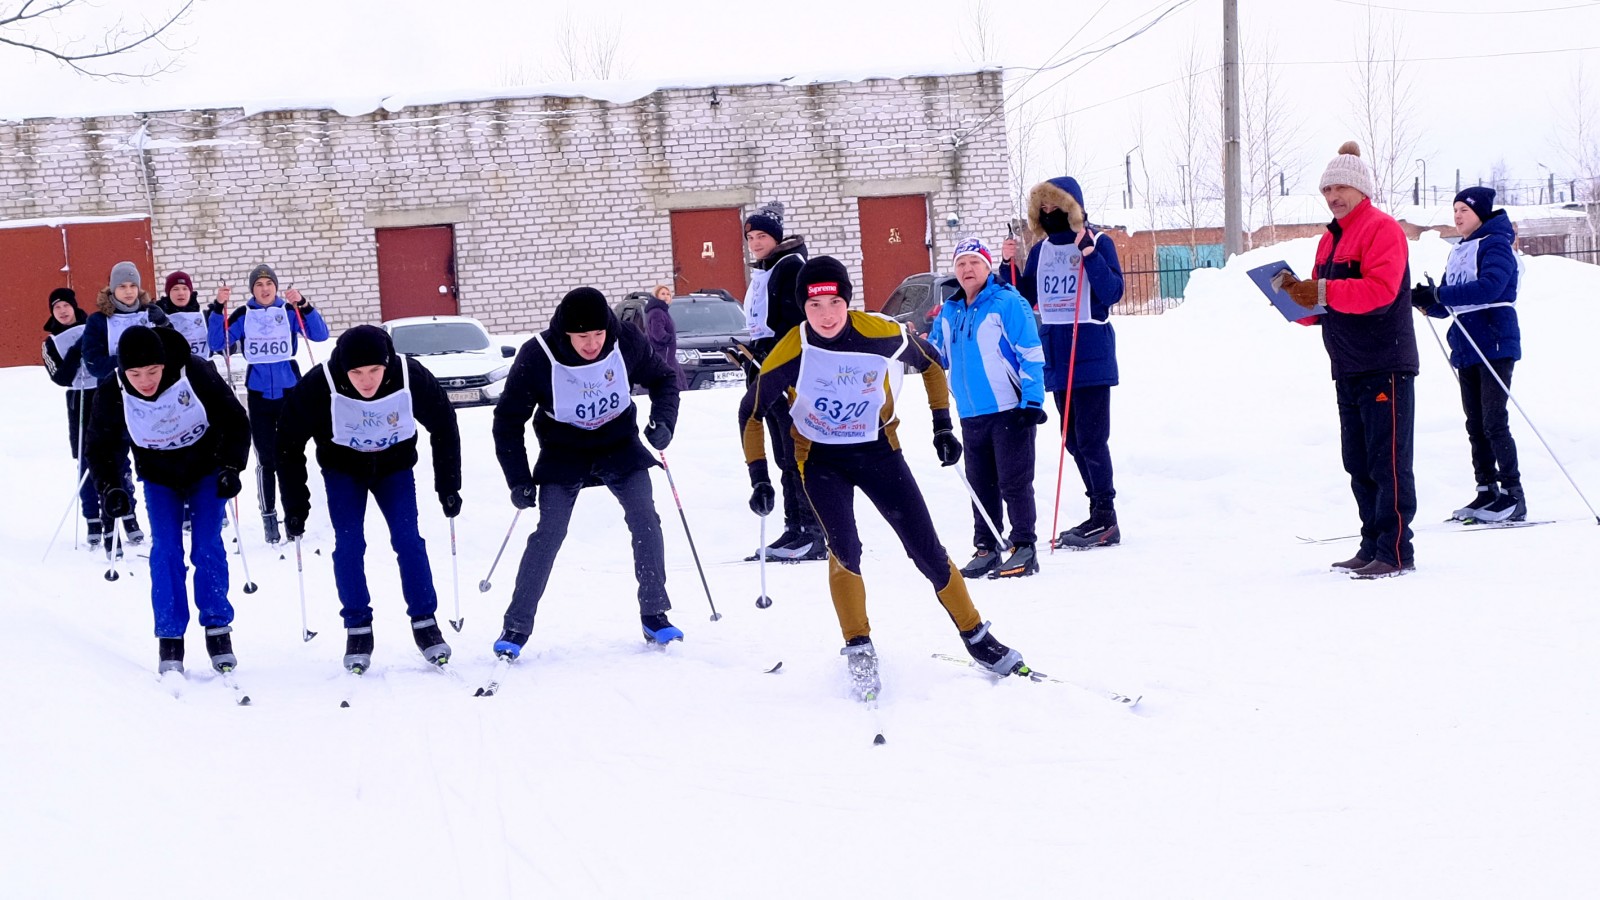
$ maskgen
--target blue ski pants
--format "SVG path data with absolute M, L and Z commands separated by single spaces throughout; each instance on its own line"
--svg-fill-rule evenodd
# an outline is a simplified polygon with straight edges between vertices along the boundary
M 189 622 L 183 526 L 186 506 L 196 511 L 191 533 L 190 561 L 194 564 L 194 599 L 201 625 L 207 628 L 230 625 L 235 615 L 228 598 L 229 571 L 221 531 L 225 501 L 217 496 L 217 474 L 213 472 L 180 489 L 144 481 L 144 495 L 151 538 L 149 568 L 156 638 L 183 638 Z
M 364 560 L 367 547 L 365 533 L 367 498 L 371 494 L 387 524 L 401 574 L 401 589 L 411 618 L 434 615 L 438 602 L 424 539 L 420 536 L 414 473 L 411 468 L 390 474 L 371 482 L 335 470 L 323 469 L 329 516 L 335 530 L 335 548 L 332 554 L 336 585 L 342 607 L 342 616 L 346 628 L 369 626 L 373 618 L 370 593 L 365 574 Z

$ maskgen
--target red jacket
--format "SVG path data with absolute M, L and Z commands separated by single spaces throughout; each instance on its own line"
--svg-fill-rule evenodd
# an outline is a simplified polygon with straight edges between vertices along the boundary
M 1381 372 L 1417 374 L 1419 366 L 1410 308 L 1409 246 L 1404 232 L 1394 218 L 1375 208 L 1367 198 L 1345 217 L 1330 224 L 1318 247 L 1313 277 L 1326 280 L 1324 295 L 1329 312 L 1320 317 L 1325 347 L 1329 352 L 1334 379 Z

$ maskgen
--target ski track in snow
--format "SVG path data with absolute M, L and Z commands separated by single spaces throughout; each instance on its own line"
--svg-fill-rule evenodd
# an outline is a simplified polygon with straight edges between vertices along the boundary
M 1123 384 L 1114 391 L 1112 442 L 1125 544 L 1112 550 L 1046 553 L 1034 578 L 971 584 L 980 612 L 1043 673 L 1143 698 L 1135 714 L 1076 687 L 975 677 L 929 655 L 962 652 L 953 628 L 879 516 L 859 500 L 869 607 L 882 662 L 884 747 L 871 745 L 873 721 L 848 695 L 824 564 L 768 565 L 769 609 L 757 610 L 756 529 L 734 423 L 738 391 L 690 393 L 668 455 L 722 620 L 713 624 L 664 476 L 655 473 L 676 623 L 688 638 L 661 653 L 641 645 L 627 532 L 609 494 L 588 490 L 577 507 L 528 648 L 491 699 L 471 696 L 494 669 L 491 649 L 533 519 L 525 516 L 487 594 L 477 592 L 511 516 L 484 409 L 461 411 L 466 469 L 458 527 L 465 631 L 448 633 L 458 678 L 429 670 L 412 643 L 382 517 L 370 508 L 367 567 L 376 609 L 374 667 L 349 707 L 323 491 L 315 476 L 304 561 L 312 642 L 302 642 L 293 554 L 262 544 L 258 519 L 241 504 L 254 596 L 230 553 L 239 675 L 254 703 L 241 708 L 207 666 L 198 625 L 192 623 L 181 699 L 156 680 L 146 561 L 130 556 L 109 584 L 103 555 L 71 548 L 66 529 L 45 563 L 39 560 L 72 484 L 61 394 L 36 367 L 0 370 L 7 447 L 0 538 L 13 686 L 0 694 L 0 879 L 12 897 L 184 897 L 225 890 L 231 897 L 818 897 L 849 890 L 879 896 L 1311 897 L 1584 896 L 1600 878 L 1589 843 L 1600 830 L 1600 691 L 1591 671 L 1600 625 L 1593 562 L 1600 531 L 1527 425 L 1512 412 L 1532 516 L 1557 523 L 1470 538 L 1418 532 L 1416 574 L 1364 584 L 1326 570 L 1354 544 L 1303 545 L 1294 537 L 1355 531 L 1326 356 L 1316 331 L 1283 322 L 1241 273 L 1280 257 L 1306 272 L 1315 242 L 1297 241 L 1247 253 L 1225 270 L 1195 272 L 1183 307 L 1156 319 L 1116 319 Z M 1600 268 L 1558 259 L 1528 259 L 1520 305 L 1525 353 L 1512 388 L 1591 500 L 1600 501 L 1600 387 L 1587 364 L 1600 323 Z M 1438 521 L 1472 494 L 1472 475 L 1455 384 L 1420 319 L 1416 466 L 1420 523 Z M 910 386 L 901 437 L 948 550 L 964 563 L 973 526 L 961 483 L 935 462 L 926 407 Z M 418 497 L 444 616 L 451 613 L 448 529 L 429 485 L 425 440 Z M 1049 529 L 1058 449 L 1046 426 L 1038 452 L 1039 532 Z M 1430 237 L 1413 244 L 1413 277 L 1442 273 L 1447 245 Z M 1084 517 L 1081 487 L 1067 464 L 1059 529 Z

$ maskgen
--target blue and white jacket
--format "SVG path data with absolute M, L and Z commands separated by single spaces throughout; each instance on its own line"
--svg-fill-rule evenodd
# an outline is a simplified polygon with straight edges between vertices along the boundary
M 939 352 L 950 377 L 950 386 L 960 417 L 967 418 L 1023 407 L 1042 407 L 1044 399 L 1044 356 L 1034 315 L 1027 301 L 1009 285 L 1000 283 L 992 276 L 970 305 L 963 291 L 944 303 L 929 330 L 928 341 Z
M 1521 359 L 1520 326 L 1514 304 L 1517 296 L 1519 273 L 1512 246 L 1515 235 L 1511 222 L 1503 210 L 1495 210 L 1472 234 L 1452 248 L 1442 283 L 1436 289 L 1433 303 L 1420 307 L 1430 317 L 1448 318 L 1450 310 L 1455 312 L 1458 321 L 1447 333 L 1451 364 L 1456 369 L 1482 364 L 1483 360 L 1460 331 L 1465 327 L 1487 360 Z
M 246 380 L 247 389 L 260 394 L 267 399 L 279 399 L 299 382 L 299 371 L 295 361 L 249 364 Z M 289 306 L 282 296 L 276 296 L 273 303 L 264 306 L 252 298 L 229 316 L 224 335 L 223 315 L 208 315 L 208 337 L 212 353 L 222 353 L 225 346 L 244 340 L 245 319 L 246 309 L 264 309 L 273 306 Z M 326 341 L 331 334 L 319 311 L 311 309 L 302 315 L 292 315 L 289 319 L 291 331 L 291 352 L 297 352 L 301 334 L 315 342 Z M 303 318 L 304 332 L 300 326 Z

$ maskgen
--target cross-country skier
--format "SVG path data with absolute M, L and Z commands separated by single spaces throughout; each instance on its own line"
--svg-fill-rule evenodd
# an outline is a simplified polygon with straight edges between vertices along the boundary
M 773 511 L 775 498 L 765 455 L 762 412 L 780 404 L 790 405 L 796 459 L 804 488 L 826 540 L 830 562 L 829 587 L 845 641 L 843 650 L 858 697 L 875 699 L 880 687 L 860 567 L 862 549 L 853 510 L 855 490 L 859 489 L 890 523 L 918 570 L 928 579 L 974 660 L 1000 676 L 1028 671 L 1019 653 L 997 641 L 969 598 L 963 577 L 939 541 L 922 495 L 905 461 L 897 435 L 898 377 L 902 363 L 921 373 L 934 418 L 934 446 L 942 465 L 956 465 L 963 451 L 952 431 L 947 380 L 935 349 L 887 317 L 847 309 L 854 290 L 845 267 L 830 256 L 809 259 L 796 279 L 797 298 L 803 300 L 806 321 L 776 345 L 763 363 L 756 390 L 756 405 L 744 422 L 744 448 L 753 490 L 749 507 L 761 517 Z
M 210 350 L 215 353 L 236 342 L 242 342 L 243 355 L 249 366 L 246 382 L 252 441 L 256 451 L 258 497 L 266 542 L 273 545 L 281 539 L 276 506 L 276 433 L 286 394 L 300 379 L 298 364 L 293 361 L 301 334 L 316 342 L 328 340 L 329 332 L 321 314 L 293 287 L 279 297 L 277 276 L 271 267 L 261 263 L 252 269 L 247 280 L 252 298 L 229 315 L 225 311 L 231 297 L 231 288 L 225 285 L 218 292 L 218 300 L 211 305 L 208 324 Z
M 160 672 L 182 671 L 185 633 L 189 619 L 182 523 L 186 505 L 194 510 L 190 555 L 194 568 L 194 597 L 212 666 L 224 674 L 236 666 L 230 635 L 234 611 L 228 600 L 228 568 L 221 533 L 225 502 L 240 491 L 239 473 L 248 458 L 249 434 L 245 411 L 211 363 L 191 354 L 186 340 L 173 329 L 135 326 L 123 331 L 117 347 L 118 374 L 98 389 L 90 422 L 87 449 L 92 476 L 102 493 L 102 508 L 110 519 L 122 518 L 131 510 L 132 494 L 121 486 L 119 461 L 130 439 L 151 528 L 150 577 L 155 634 L 159 641 Z
M 183 334 L 189 343 L 193 354 L 209 360 L 211 353 L 209 345 L 208 317 L 197 296 L 190 275 L 181 271 L 174 271 L 166 277 L 164 294 L 155 304 L 167 315 L 173 328 Z
M 430 663 L 447 664 L 451 652 L 436 622 L 437 596 L 423 538 L 419 532 L 415 474 L 418 423 L 429 431 L 436 494 L 446 517 L 455 518 L 461 507 L 461 451 L 456 414 L 443 389 L 420 363 L 396 353 L 389 335 L 381 328 L 364 324 L 343 332 L 328 360 L 314 368 L 288 394 L 277 432 L 278 464 L 288 538 L 302 536 L 311 505 L 304 445 L 314 438 L 335 537 L 334 570 L 347 637 L 344 667 L 361 673 L 370 668 L 373 642 L 371 597 L 364 570 L 366 505 L 369 493 L 385 518 L 401 572 L 401 585 L 416 644 Z
M 651 402 L 644 436 L 657 451 L 667 448 L 677 423 L 679 391 L 675 374 L 652 352 L 647 339 L 635 329 L 622 327 L 598 290 L 581 286 L 563 297 L 546 330 L 524 344 L 516 358 L 495 411 L 493 430 L 498 460 L 518 510 L 538 506 L 538 522 L 521 559 L 502 634 L 493 649 L 502 658 L 515 659 L 526 644 L 556 556 L 566 536 L 574 504 L 582 488 L 603 485 L 620 501 L 631 536 L 641 622 L 645 638 L 661 646 L 684 636 L 666 617 L 671 605 L 666 591 L 663 537 L 648 470 L 658 464 L 641 443 L 631 384 L 647 388 Z M 538 457 L 530 472 L 525 435 L 530 416 L 539 446 Z

